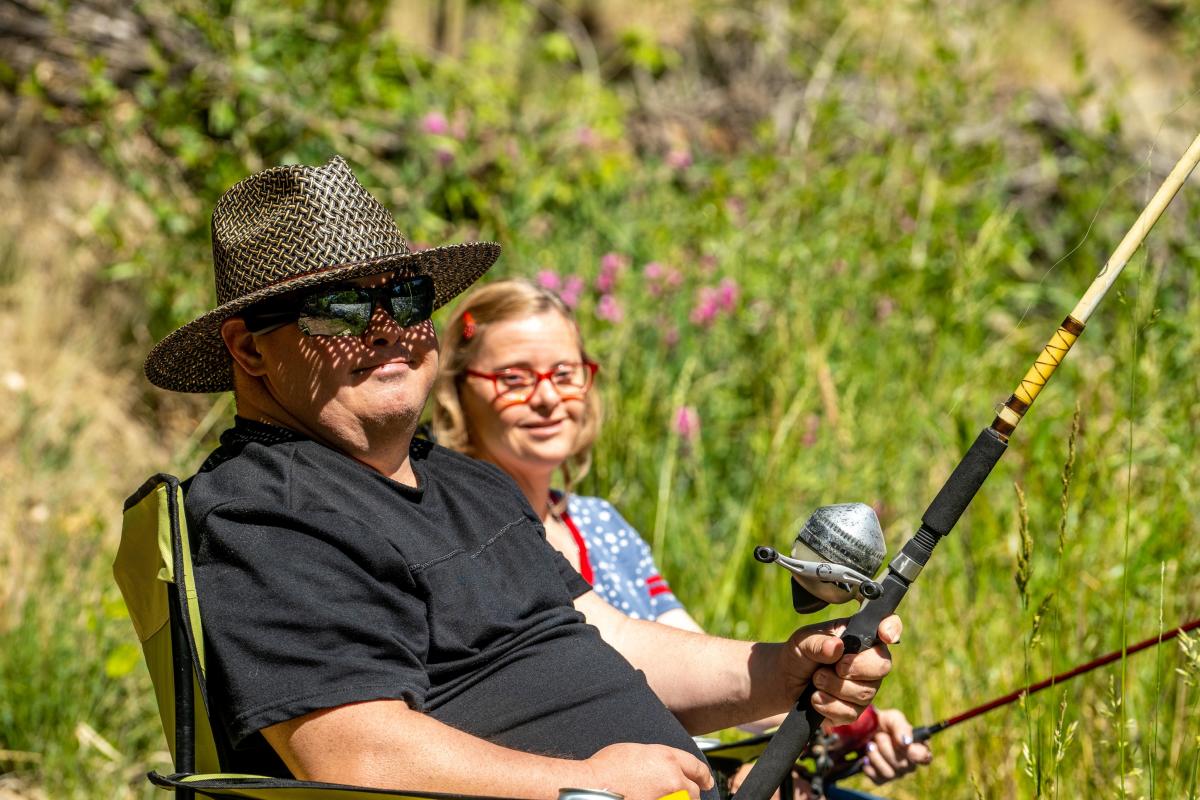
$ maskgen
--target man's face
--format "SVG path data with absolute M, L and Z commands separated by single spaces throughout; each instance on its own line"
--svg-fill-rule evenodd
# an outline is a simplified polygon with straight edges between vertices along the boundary
M 310 433 L 349 449 L 366 448 L 371 440 L 380 435 L 412 434 L 438 370 L 437 338 L 429 319 L 403 328 L 377 306 L 366 331 L 362 335 L 308 336 L 294 322 L 253 337 L 262 358 L 262 384 L 274 401 Z M 374 288 L 389 283 L 391 276 L 377 276 L 356 281 L 352 284 Z

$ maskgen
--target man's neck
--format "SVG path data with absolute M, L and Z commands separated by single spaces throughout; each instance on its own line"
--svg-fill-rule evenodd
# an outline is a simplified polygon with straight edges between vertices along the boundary
M 327 427 L 307 424 L 276 404 L 271 408 L 265 408 L 252 403 L 239 402 L 237 414 L 247 419 L 293 430 L 344 454 L 399 483 L 416 487 L 418 482 L 409 454 L 416 425 L 414 420 L 410 425 L 400 421 L 371 428 L 361 424 L 351 429 L 332 429 Z

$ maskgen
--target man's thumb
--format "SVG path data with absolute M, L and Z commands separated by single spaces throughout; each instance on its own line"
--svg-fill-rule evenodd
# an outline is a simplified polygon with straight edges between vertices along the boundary
M 796 648 L 800 655 L 814 662 L 822 664 L 831 664 L 837 662 L 842 656 L 844 647 L 843 643 L 839 637 L 826 634 L 813 632 L 802 636 L 796 643 Z

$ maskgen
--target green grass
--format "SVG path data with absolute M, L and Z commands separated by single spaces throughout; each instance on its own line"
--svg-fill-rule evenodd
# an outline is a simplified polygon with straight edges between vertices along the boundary
M 286 14 L 260 24 L 253 47 L 235 62 L 220 34 L 208 31 L 219 55 L 238 64 L 221 99 L 255 127 L 229 139 L 196 115 L 217 90 L 199 74 L 183 85 L 151 73 L 122 106 L 91 108 L 91 140 L 153 222 L 134 236 L 121 216 L 94 211 L 91 221 L 111 268 L 93 278 L 102 290 L 146 300 L 117 306 L 117 364 L 134 375 L 147 343 L 209 303 L 205 213 L 221 189 L 256 163 L 320 159 L 342 148 L 418 243 L 493 236 L 505 245 L 497 276 L 553 271 L 586 279 L 579 320 L 600 372 L 609 418 L 583 491 L 609 497 L 655 546 L 660 565 L 692 612 L 711 632 L 742 637 L 784 637 L 795 625 L 785 574 L 752 561 L 755 543 L 787 548 L 809 512 L 821 504 L 860 500 L 877 508 L 893 552 L 913 531 L 937 489 L 1103 263 L 1158 181 L 1141 166 L 1147 146 L 1124 135 L 1120 113 L 1088 88 L 1063 96 L 1053 124 L 1035 114 L 1040 99 L 1011 88 L 982 48 L 1004 15 L 981 3 L 965 18 L 934 4 L 910 7 L 895 26 L 851 27 L 825 90 L 806 110 L 812 123 L 802 148 L 745 108 L 731 123 L 737 146 L 721 148 L 690 127 L 691 166 L 672 167 L 649 129 L 669 127 L 669 106 L 633 89 L 639 80 L 688 100 L 689 81 L 713 80 L 713 65 L 688 46 L 658 54 L 600 41 L 607 81 L 590 81 L 535 29 L 528 6 L 503 2 L 493 9 L 494 35 L 456 60 L 432 60 L 346 23 L 319 51 Z M 1190 186 L 1153 233 L 1015 435 L 1008 453 L 903 603 L 905 634 L 879 702 L 929 723 L 1192 617 L 1200 584 L 1200 548 L 1196 548 L 1200 306 L 1195 185 Z M 104 489 L 101 521 L 72 525 L 56 505 L 0 635 L 0 751 L 0 766 L 54 797 L 148 797 L 139 774 L 163 761 L 148 685 L 108 575 L 121 492 Z M 1200 787 L 1200 669 L 1193 640 L 1144 653 L 938 735 L 934 765 L 884 790 L 892 797 L 1196 797 Z M 194 470 L 230 409 L 171 400 L 149 390 L 127 406 L 128 423 L 161 439 L 172 469 Z M 821 14 L 797 15 L 784 30 L 792 57 L 775 54 L 763 78 L 801 87 L 849 8 L 830 3 Z M 8 456 L 48 481 L 82 472 L 68 435 Z M 625 313 L 620 325 L 597 317 L 600 258 L 613 251 L 628 262 L 612 294 Z M 707 325 L 691 321 L 700 292 L 733 278 L 739 297 Z M 150 130 L 172 172 L 130 158 L 121 144 Z M 465 120 L 463 138 L 423 134 L 420 119 L 431 108 Z M 695 408 L 701 433 L 685 441 L 673 429 L 680 406 Z M 300 77 L 320 68 L 339 76 L 326 92 L 303 92 Z M 87 462 L 125 478 L 127 456 L 116 450 Z M 679 286 L 659 286 L 645 271 L 651 261 L 679 271 Z M 1021 486 L 1028 523 L 1022 523 L 1013 485 Z M 33 404 L 29 418 L 48 418 L 48 406 Z M 437 148 L 454 156 L 439 168 Z

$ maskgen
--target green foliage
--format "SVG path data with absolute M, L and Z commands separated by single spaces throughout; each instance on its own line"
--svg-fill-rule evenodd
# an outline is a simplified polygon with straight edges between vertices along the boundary
M 389 35 L 385 2 L 188 2 L 177 5 L 177 26 L 198 49 L 178 52 L 158 42 L 152 69 L 122 85 L 90 61 L 85 120 L 65 135 L 100 155 L 137 199 L 140 216 L 98 205 L 92 217 L 113 262 L 97 280 L 145 299 L 143 306 L 113 321 L 128 328 L 132 372 L 148 343 L 212 305 L 207 213 L 223 189 L 252 171 L 283 162 L 319 163 L 338 151 L 418 245 L 480 237 L 504 243 L 496 274 L 538 276 L 573 296 L 610 414 L 583 492 L 608 496 L 653 544 L 662 569 L 697 618 L 716 634 L 779 638 L 795 626 L 784 578 L 752 562 L 753 544 L 786 547 L 813 507 L 859 499 L 877 508 L 893 551 L 916 527 L 925 505 L 1132 222 L 1153 182 L 1123 135 L 1121 115 L 1085 84 L 1045 116 L 1043 98 L 1013 90 L 977 51 L 1002 12 L 982 3 L 865 4 L 884 29 L 854 22 L 856 4 L 817 4 L 774 28 L 762 2 L 694 34 L 709 49 L 669 44 L 636 26 L 600 42 L 603 75 L 583 72 L 574 40 L 516 1 L 474 8 L 488 23 L 458 59 L 436 57 Z M 1080 341 L 957 530 L 945 542 L 902 608 L 907 632 L 880 701 L 928 723 L 1121 644 L 1151 634 L 1164 564 L 1163 618 L 1183 619 L 1199 586 L 1200 552 L 1186 542 L 1197 516 L 1195 442 L 1200 310 L 1195 288 L 1197 204 L 1173 209 Z M 1195 644 L 1189 650 L 1171 652 L 1159 687 L 1151 663 L 1131 659 L 1119 683 L 1102 673 L 1026 700 L 1023 718 L 1002 710 L 940 735 L 935 764 L 889 789 L 895 797 L 962 796 L 1114 795 L 1116 782 L 1135 795 L 1152 758 L 1161 797 L 1196 794 Z M 113 601 L 104 572 L 88 561 L 73 579 L 85 590 L 63 592 L 64 565 L 47 572 L 47 590 L 0 641 L 0 748 L 41 754 L 36 773 L 53 796 L 89 796 L 85 780 L 102 758 L 79 747 L 78 722 L 86 722 L 127 759 L 97 794 L 119 797 L 161 744 L 130 634 L 104 611 Z M 732 104 L 753 80 L 783 92 L 813 84 L 814 64 L 847 24 L 825 91 L 798 94 L 809 129 L 801 140 L 766 107 L 721 144 L 719 114 L 680 134 L 645 89 L 681 95 L 713 74 L 721 49 L 758 56 L 703 88 Z M 1157 750 L 1123 720 L 1144 719 L 1156 707 Z M 33 74 L 18 81 L 27 96 L 44 96 Z M 1005 486 L 1025 487 L 1020 507 Z

